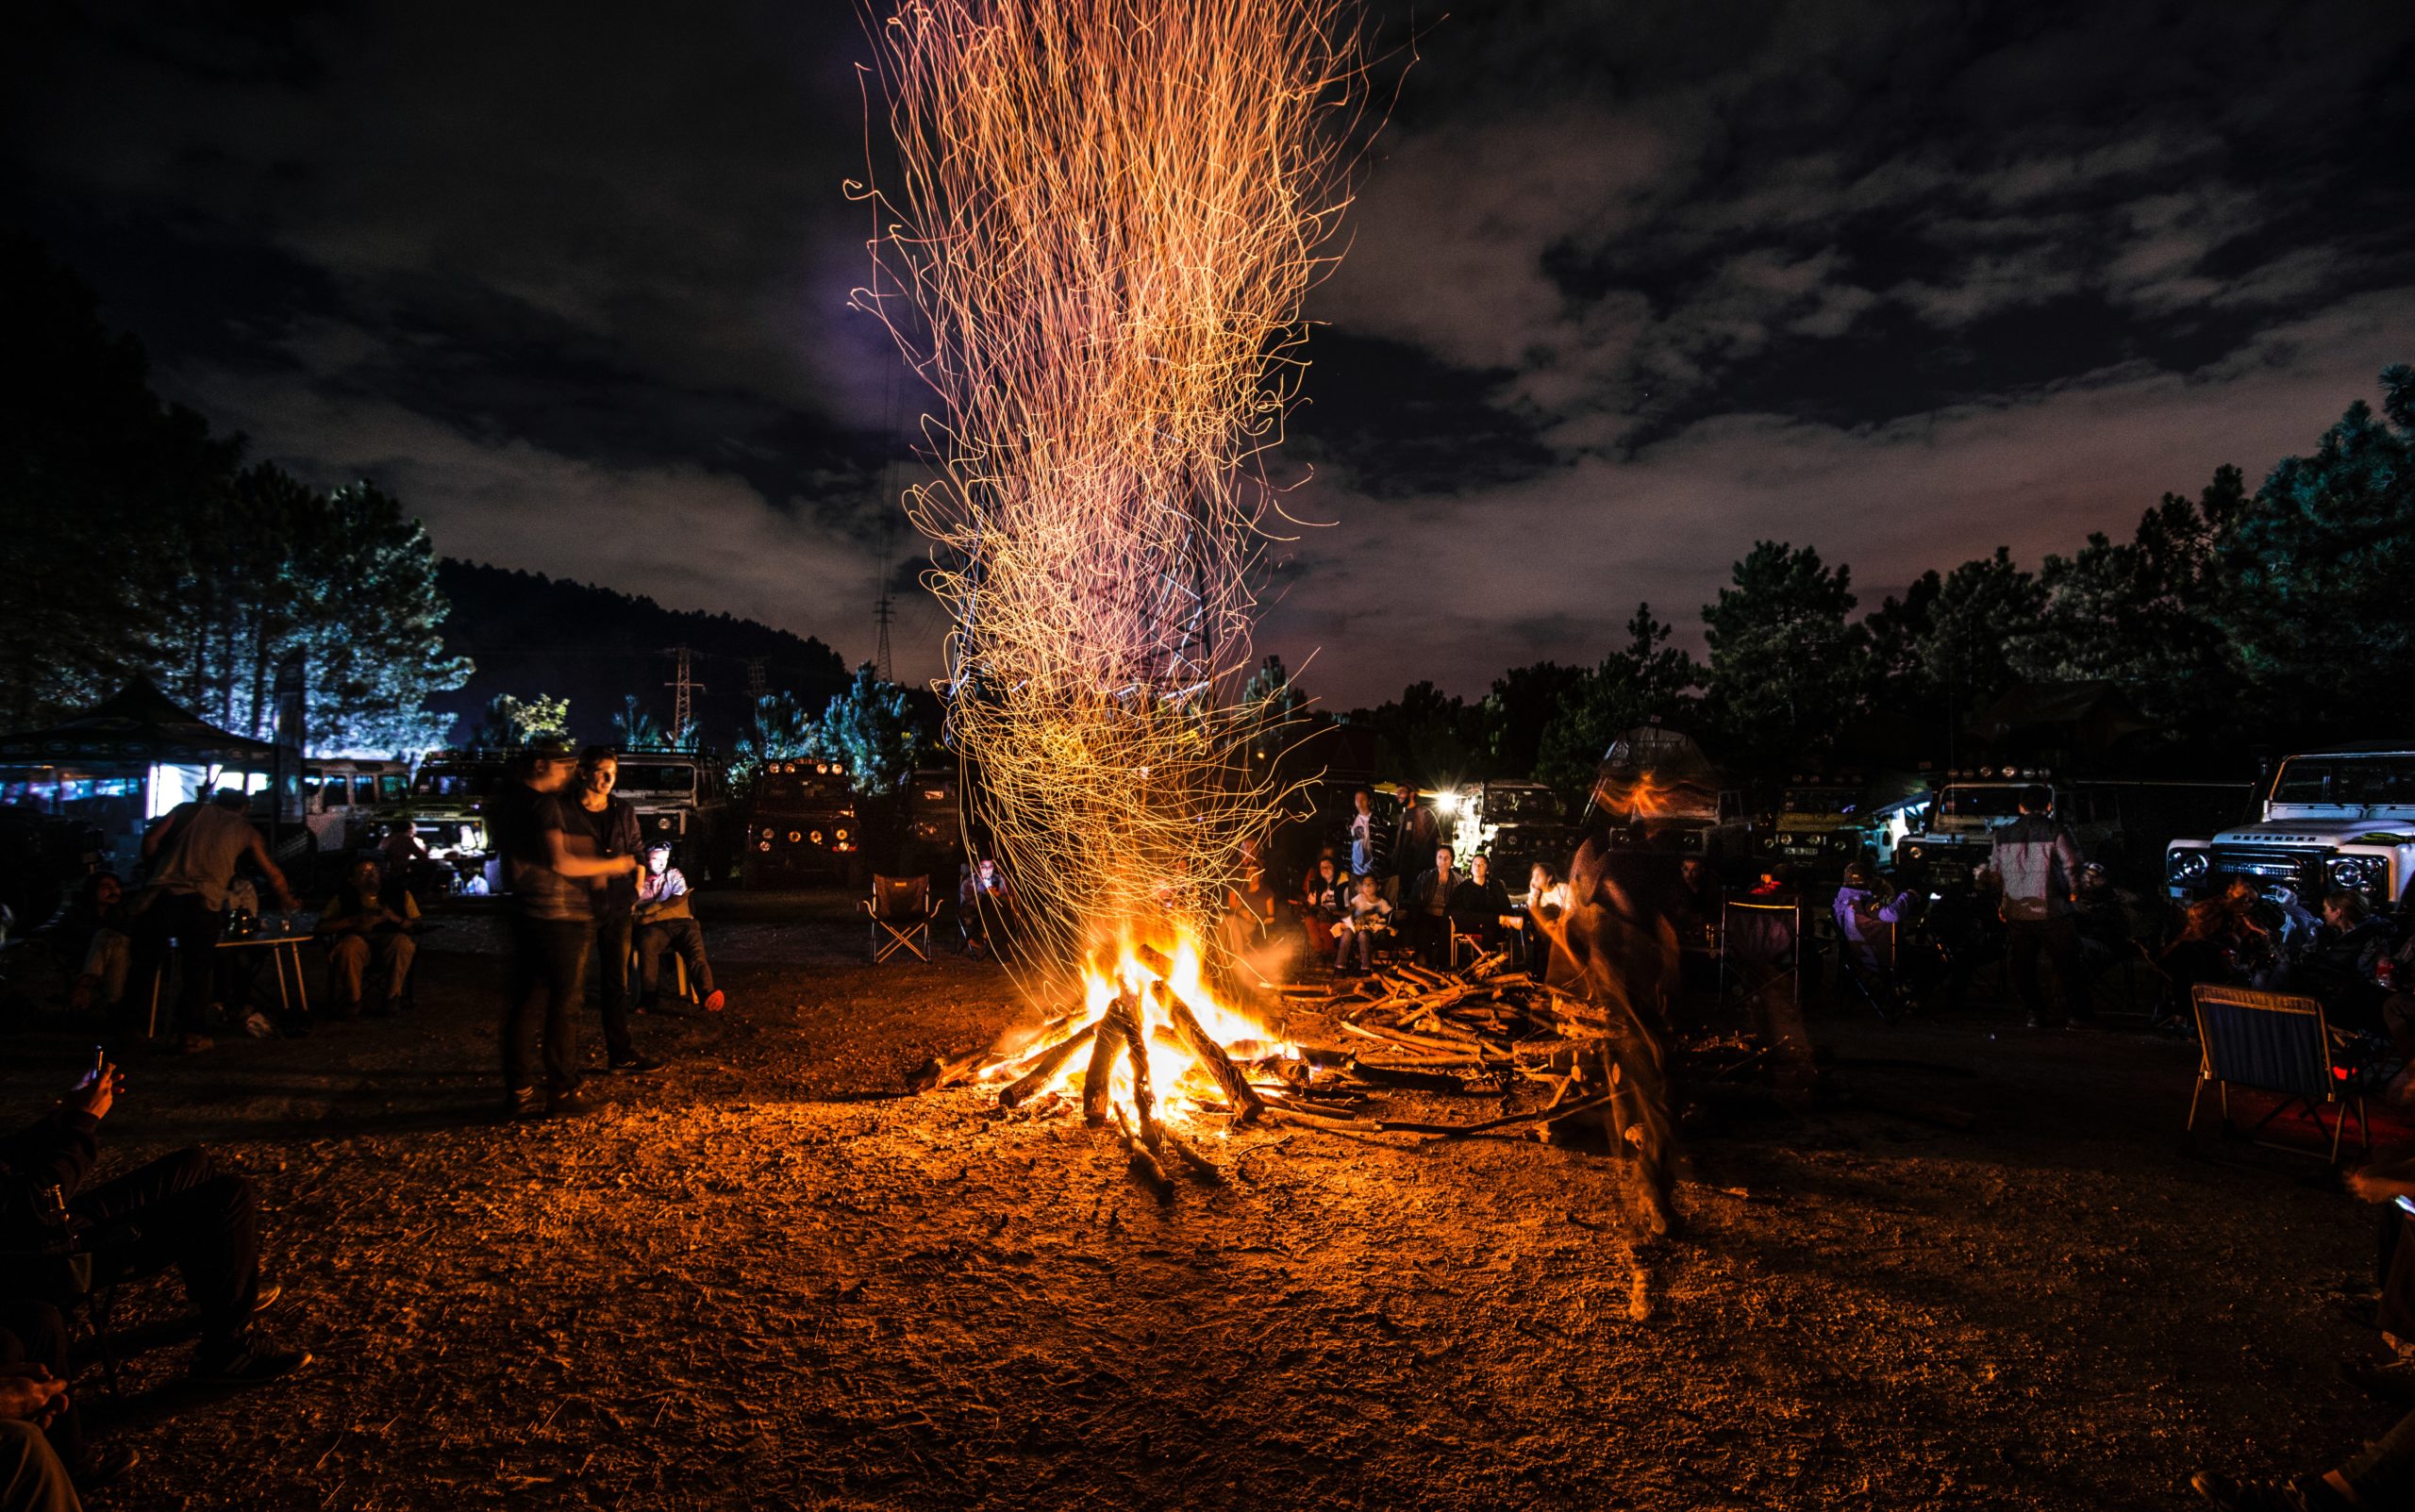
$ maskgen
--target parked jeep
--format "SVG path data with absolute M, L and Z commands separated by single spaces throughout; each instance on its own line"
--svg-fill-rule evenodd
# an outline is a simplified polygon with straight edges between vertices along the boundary
M 1775 812 L 1755 836 L 1755 851 L 1764 867 L 1790 864 L 1802 878 L 1834 882 L 1848 864 L 1868 855 L 1884 859 L 1890 837 L 1886 824 L 1876 817 L 1872 786 L 1854 776 L 1799 776 L 1784 789 Z
M 2021 794 L 2034 786 L 2050 786 L 2056 817 L 2071 827 L 2084 854 L 2093 856 L 2105 835 L 2091 817 L 2078 813 L 2067 785 L 2050 782 L 2051 773 L 2044 769 L 1985 767 L 1954 773 L 1929 807 L 1924 828 L 1907 836 L 1895 848 L 1896 860 L 1907 872 L 1924 874 L 1933 884 L 1967 882 L 1973 867 L 1991 859 L 1994 829 L 2019 817 Z
M 2169 896 L 2182 900 L 2242 876 L 2266 891 L 2286 887 L 2309 908 L 2333 890 L 2358 891 L 2379 907 L 2393 908 L 2405 900 L 2415 865 L 2415 745 L 2399 741 L 2335 747 L 2290 756 L 2275 771 L 2257 818 L 2202 839 L 2175 839 L 2165 852 L 2165 880 Z

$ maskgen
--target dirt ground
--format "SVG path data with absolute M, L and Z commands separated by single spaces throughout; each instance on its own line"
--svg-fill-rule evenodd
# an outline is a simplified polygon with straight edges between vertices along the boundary
M 197 1139 L 260 1182 L 270 1271 L 288 1288 L 272 1327 L 320 1357 L 300 1376 L 237 1398 L 193 1399 L 176 1388 L 182 1344 L 141 1355 L 99 1423 L 145 1460 L 98 1508 L 838 1507 L 2063 1508 L 2190 1506 L 2189 1471 L 2325 1466 L 2388 1422 L 2334 1368 L 2371 1340 L 2335 1312 L 2331 1292 L 2370 1270 L 2372 1215 L 2321 1182 L 2320 1164 L 2231 1143 L 2180 1151 L 2194 1051 L 2141 1033 L 2023 1035 L 2002 1011 L 1892 1029 L 1837 1013 L 1814 1021 L 1855 1085 L 1970 1110 L 1970 1132 L 1863 1110 L 1733 1123 L 1690 1138 L 1684 1241 L 1638 1250 L 1617 1164 L 1532 1143 L 1285 1130 L 1201 1138 L 1233 1179 L 1162 1207 L 1126 1175 L 1120 1149 L 1060 1110 L 1001 1114 L 983 1089 L 897 1095 L 912 1065 L 978 1044 L 1026 1009 L 996 966 L 955 958 L 873 969 L 832 898 L 708 922 L 730 1012 L 640 1022 L 643 1046 L 675 1062 L 651 1078 L 595 1077 L 598 1109 L 576 1122 L 499 1122 L 491 930 L 469 919 L 429 939 L 412 1015 L 139 1064 L 104 1136 L 108 1170 Z M 85 1037 L 35 1033 L 0 1042 L 0 1096 L 31 1113 L 72 1073 Z M 1391 1115 L 1475 1122 L 1498 1101 L 1402 1093 Z M 165 1319 L 180 1303 L 172 1279 L 148 1285 L 132 1310 Z

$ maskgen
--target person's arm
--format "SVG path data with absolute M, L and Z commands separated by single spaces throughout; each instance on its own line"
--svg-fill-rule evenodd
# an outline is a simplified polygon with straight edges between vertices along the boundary
M 2369 1166 L 2347 1174 L 2345 1183 L 2352 1194 L 2366 1202 L 2382 1203 L 2403 1196 L 2415 1200 L 2415 1158 Z
M 258 831 L 253 829 L 245 853 L 256 864 L 271 886 L 282 908 L 289 912 L 299 910 L 299 905 L 284 874 L 270 856 L 266 847 Z
M 116 1066 L 105 1062 L 97 1074 L 75 1086 L 52 1114 L 0 1141 L 0 1217 L 32 1213 L 35 1196 L 49 1186 L 73 1194 L 97 1163 L 99 1124 L 111 1107 L 119 1080 Z
M 563 832 L 557 827 L 544 831 L 549 867 L 562 876 L 575 878 L 603 878 L 627 873 L 637 869 L 636 858 L 625 855 L 608 857 L 576 856 L 569 850 Z
M 2061 865 L 2068 897 L 2075 898 L 2084 857 L 2074 838 L 2069 828 L 2058 828 L 2054 840 L 2055 855 Z

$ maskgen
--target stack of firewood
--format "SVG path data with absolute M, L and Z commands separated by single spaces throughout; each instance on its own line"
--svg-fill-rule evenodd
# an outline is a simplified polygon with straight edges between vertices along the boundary
M 1592 1051 L 1606 1038 L 1607 1016 L 1580 999 L 1508 969 L 1498 952 L 1450 972 L 1402 963 L 1325 986 L 1277 989 L 1276 1022 L 1265 1042 L 1218 1046 L 1162 981 L 1149 984 L 1154 1037 L 1179 1045 L 1211 1073 L 1236 1125 L 1296 1122 L 1305 1126 L 1464 1138 L 1535 1122 L 1539 1138 L 1558 1140 L 1615 1095 L 1615 1077 Z M 1022 1108 L 1044 1092 L 1077 1055 L 1090 1053 L 1082 1106 L 1090 1123 L 1115 1123 L 1132 1155 L 1135 1172 L 1163 1196 L 1171 1192 L 1164 1168 L 1177 1162 L 1212 1181 L 1215 1168 L 1155 1120 L 1144 1058 L 1128 1055 L 1139 1015 L 1121 998 L 1102 1020 L 1073 1014 L 961 1057 L 928 1062 L 912 1079 L 915 1091 L 931 1090 L 961 1081 L 1004 1081 L 997 1098 L 1003 1109 Z M 1523 1082 L 1542 1083 L 1550 1096 L 1531 1110 L 1473 1124 L 1413 1122 L 1376 1116 L 1374 1099 L 1400 1089 L 1506 1096 Z M 1119 1055 L 1138 1072 L 1133 1120 L 1109 1103 L 1106 1088 Z

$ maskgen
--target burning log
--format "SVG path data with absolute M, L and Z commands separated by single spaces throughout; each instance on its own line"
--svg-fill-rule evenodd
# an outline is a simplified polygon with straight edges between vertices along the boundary
M 1002 1106 L 1012 1109 L 1043 1090 L 1074 1055 L 1091 1040 L 1096 1031 L 1096 1025 L 1086 1025 L 1044 1053 L 1029 1071 L 1001 1091 L 999 1100 Z
M 1222 1047 L 1199 1022 L 1191 1009 L 1162 981 L 1153 985 L 1152 994 L 1165 1011 L 1189 1052 L 1215 1080 L 1234 1112 L 1237 1123 L 1248 1123 L 1263 1113 L 1263 1105 Z
M 1116 1057 L 1125 1043 L 1120 1016 L 1111 1010 L 1097 1026 L 1092 1042 L 1092 1051 L 1084 1080 L 1083 1105 L 1085 1122 L 1091 1127 L 1103 1126 L 1107 1122 L 1110 1109 L 1111 1077 Z
M 1114 1108 L 1114 1122 L 1128 1153 L 1128 1170 L 1148 1187 L 1160 1204 L 1171 1204 L 1174 1195 L 1174 1185 L 1157 1157 L 1136 1134 L 1124 1118 L 1122 1108 Z M 1134 1056 L 1135 1061 L 1145 1057 Z

